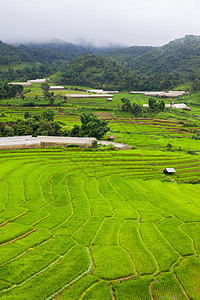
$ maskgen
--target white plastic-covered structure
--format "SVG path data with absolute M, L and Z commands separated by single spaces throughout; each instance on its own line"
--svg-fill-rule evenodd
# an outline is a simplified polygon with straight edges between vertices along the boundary
M 107 97 L 112 98 L 113 96 L 114 95 L 106 94 L 67 94 L 64 96 L 67 96 L 69 98 L 109 98 Z
M 172 104 L 172 108 L 179 109 L 189 108 L 188 107 L 186 104 L 182 103 L 178 103 L 176 104 Z
M 143 94 L 147 93 L 147 91 L 131 91 L 130 94 Z
M 47 136 L 41 136 L 33 137 L 30 135 L 28 136 L 21 136 L 5 137 L 1 137 L 0 140 L 0 150 L 9 149 L 18 149 L 35 148 L 44 147 L 59 146 L 76 145 L 80 147 L 86 148 L 92 146 L 92 142 L 96 140 L 98 144 L 100 144 L 108 146 L 112 144 L 115 149 L 124 150 L 132 149 L 131 148 L 131 146 L 124 144 L 106 141 L 97 141 L 96 138 L 82 137 L 84 138 L 74 137 L 69 137 Z
M 105 94 L 109 94 L 109 93 L 113 94 L 117 94 L 120 92 L 118 91 L 105 91 L 102 89 L 95 89 L 93 90 L 87 90 L 88 93 L 94 93 Z
M 26 82 L 37 83 L 43 83 L 50 80 L 51 79 L 35 79 L 33 80 L 29 80 Z
M 28 86 L 32 86 L 32 83 L 30 82 L 12 82 L 8 84 L 13 85 L 17 85 Z
M 63 90 L 66 89 L 62 86 L 50 86 L 49 90 Z

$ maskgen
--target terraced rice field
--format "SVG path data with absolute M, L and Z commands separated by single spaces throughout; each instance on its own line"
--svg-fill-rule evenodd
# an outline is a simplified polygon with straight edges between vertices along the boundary
M 200 263 L 199 259 L 200 249 L 200 185 L 181 184 L 161 181 L 166 178 L 161 172 L 165 167 L 176 166 L 177 174 L 173 178 L 177 183 L 188 179 L 188 173 L 192 179 L 199 175 L 200 160 L 191 156 L 178 153 L 149 151 L 144 152 L 136 150 L 119 152 L 113 151 L 88 151 L 56 149 L 46 150 L 39 149 L 8 152 L 0 152 L 0 299 L 7 299 L 72 299 L 200 299 Z

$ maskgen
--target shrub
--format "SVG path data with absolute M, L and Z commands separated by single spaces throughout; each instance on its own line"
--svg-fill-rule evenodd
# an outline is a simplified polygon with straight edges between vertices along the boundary
M 92 148 L 98 148 L 98 144 L 96 140 L 93 140 L 92 143 Z

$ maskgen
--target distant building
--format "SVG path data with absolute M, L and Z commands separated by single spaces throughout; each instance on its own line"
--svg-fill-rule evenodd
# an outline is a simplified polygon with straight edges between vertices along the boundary
M 43 83 L 50 80 L 51 79 L 36 79 L 34 80 L 29 80 L 26 82 L 37 83 Z
M 130 94 L 143 94 L 147 93 L 147 91 L 131 91 Z
M 21 85 L 26 87 L 27 86 L 32 86 L 32 83 L 28 82 L 12 82 L 8 84 L 13 85 Z
M 173 101 L 172 104 L 165 104 L 165 108 L 181 109 L 187 110 L 188 111 L 192 111 L 190 110 L 192 109 L 185 104 L 183 103 L 175 104 Z M 143 108 L 149 108 L 149 104 L 143 104 Z
M 66 89 L 62 86 L 50 86 L 49 90 L 63 90 Z
M 88 93 L 107 93 L 102 89 L 94 89 L 92 90 L 87 90 Z
M 172 104 L 172 108 L 179 109 L 184 109 L 189 107 L 185 104 L 183 103 L 178 103 L 176 104 Z
M 110 99 L 111 97 L 112 99 L 113 95 L 107 94 L 66 94 L 66 97 L 73 99 L 71 98 L 78 98 L 76 99 L 81 98 L 107 98 L 108 100 L 108 95 Z
M 88 93 L 96 93 L 103 94 L 107 94 L 111 93 L 112 94 L 116 94 L 120 92 L 118 91 L 105 91 L 102 89 L 95 89 L 93 90 L 87 90 Z
M 160 91 L 157 91 L 153 92 L 146 92 L 144 95 L 152 97 L 156 97 L 165 96 L 165 92 Z
M 183 94 L 187 94 L 187 92 L 183 91 L 167 91 L 169 92 L 161 91 L 152 91 L 150 92 L 130 92 L 133 94 L 143 94 L 150 97 L 164 97 L 175 98 L 185 95 Z
M 175 173 L 176 172 L 174 168 L 165 168 L 167 169 L 163 170 L 163 173 L 166 174 L 171 174 L 171 175 Z

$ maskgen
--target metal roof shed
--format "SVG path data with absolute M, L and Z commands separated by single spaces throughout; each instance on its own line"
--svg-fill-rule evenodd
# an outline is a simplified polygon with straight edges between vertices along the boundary
M 174 168 L 164 168 L 166 169 L 162 172 L 165 174 L 174 174 L 176 172 Z

